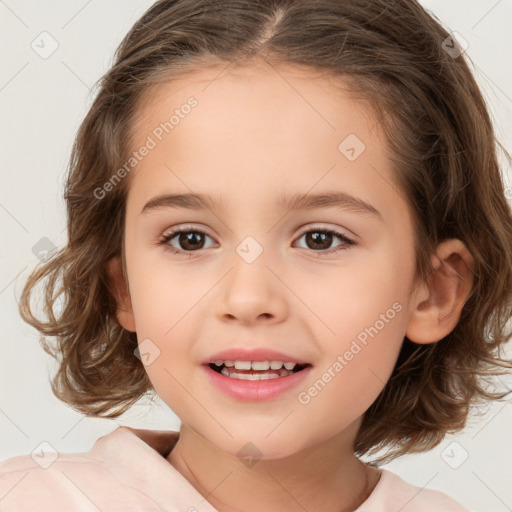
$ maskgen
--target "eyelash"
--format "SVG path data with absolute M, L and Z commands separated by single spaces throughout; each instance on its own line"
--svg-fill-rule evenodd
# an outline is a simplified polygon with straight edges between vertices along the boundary
M 357 244 L 342 233 L 332 229 L 319 228 L 317 229 L 313 228 L 303 232 L 298 236 L 297 240 L 301 238 L 305 235 L 312 232 L 316 233 L 329 234 L 339 238 L 343 243 L 335 248 L 326 250 L 320 250 L 316 251 L 311 249 L 310 251 L 318 254 L 318 256 L 334 254 L 344 250 L 348 250 L 352 246 Z M 210 237 L 206 232 L 199 229 L 193 229 L 181 228 L 162 236 L 157 244 L 160 245 L 165 246 L 165 249 L 174 254 L 184 254 L 189 253 L 191 257 L 193 253 L 201 251 L 200 250 L 190 251 L 179 250 L 168 244 L 173 238 L 182 233 L 196 233 Z

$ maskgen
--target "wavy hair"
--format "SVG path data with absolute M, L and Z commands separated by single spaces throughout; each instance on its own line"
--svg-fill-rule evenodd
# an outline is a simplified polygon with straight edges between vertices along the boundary
M 94 101 L 79 129 L 71 153 L 65 189 L 68 244 L 34 269 L 23 288 L 19 308 L 22 318 L 41 333 L 42 346 L 60 362 L 51 385 L 56 396 L 87 416 L 117 417 L 152 388 L 142 363 L 133 353 L 137 346 L 136 334 L 122 329 L 116 318 L 116 302 L 109 284 L 106 264 L 113 256 L 124 255 L 123 240 L 127 179 L 122 181 L 98 199 L 98 192 L 126 162 L 130 151 L 133 124 L 150 90 L 171 79 L 211 64 L 248 66 L 252 58 L 264 58 L 269 64 L 285 63 L 344 79 L 354 95 L 366 99 L 375 109 L 394 162 L 397 180 L 414 213 L 416 267 L 427 283 L 432 271 L 430 257 L 438 243 L 448 238 L 462 239 L 474 257 L 474 286 L 455 329 L 440 342 L 420 346 L 405 338 L 394 371 L 381 393 L 365 414 L 353 448 L 358 455 L 374 455 L 384 447 L 388 452 L 376 462 L 385 462 L 409 452 L 429 450 L 441 442 L 445 435 L 465 427 L 471 406 L 483 401 L 501 399 L 508 393 L 490 391 L 491 379 L 512 369 L 511 362 L 503 358 L 502 348 L 510 337 L 512 278 L 512 216 L 498 162 L 499 148 L 487 107 L 466 59 L 445 27 L 414 0 L 161 0 L 153 4 L 122 40 L 109 71 L 98 82 Z M 44 286 L 42 320 L 34 316 L 30 297 L 39 282 Z

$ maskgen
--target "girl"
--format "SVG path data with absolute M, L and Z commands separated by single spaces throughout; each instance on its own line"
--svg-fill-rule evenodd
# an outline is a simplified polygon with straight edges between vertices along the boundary
M 471 405 L 507 395 L 488 391 L 488 379 L 512 367 L 500 354 L 510 334 L 512 275 L 512 217 L 499 171 L 493 128 L 481 94 L 454 39 L 413 0 L 342 2 L 338 0 L 159 0 L 149 9 L 124 39 L 75 140 L 65 194 L 68 210 L 68 245 L 34 271 L 23 291 L 19 311 L 26 322 L 57 342 L 43 344 L 61 363 L 52 387 L 57 396 L 88 416 L 118 417 L 147 392 L 155 391 L 183 421 L 179 433 L 121 428 L 98 440 L 90 453 L 21 456 L 0 465 L 1 510 L 206 511 L 465 511 L 464 507 L 441 492 L 414 487 L 379 465 L 401 455 L 430 449 L 464 426 Z M 46 318 L 34 317 L 29 299 L 37 284 L 44 281 Z

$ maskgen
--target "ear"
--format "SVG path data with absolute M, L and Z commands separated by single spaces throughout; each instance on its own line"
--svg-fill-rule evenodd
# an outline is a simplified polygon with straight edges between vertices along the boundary
M 132 332 L 136 332 L 135 319 L 133 312 L 132 305 L 127 282 L 127 277 L 124 275 L 120 256 L 117 256 L 108 261 L 107 266 L 107 270 L 109 281 L 109 287 L 116 300 L 117 306 L 116 317 L 120 325 L 125 329 Z
M 423 281 L 415 291 L 411 305 L 410 316 L 405 335 L 412 341 L 421 344 L 426 344 L 439 341 L 453 331 L 459 321 L 462 309 L 470 294 L 473 284 L 473 275 L 474 259 L 462 241 L 455 239 L 449 239 L 439 244 L 435 254 L 432 258 L 434 272 L 429 286 Z

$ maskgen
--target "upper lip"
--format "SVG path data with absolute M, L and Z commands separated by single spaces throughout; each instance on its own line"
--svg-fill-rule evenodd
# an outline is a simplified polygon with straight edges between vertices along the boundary
M 245 348 L 232 348 L 217 353 L 209 357 L 202 362 L 202 364 L 210 364 L 220 360 L 223 361 L 270 361 L 293 362 L 301 365 L 308 364 L 308 362 L 299 358 L 282 353 L 269 348 L 243 349 Z

